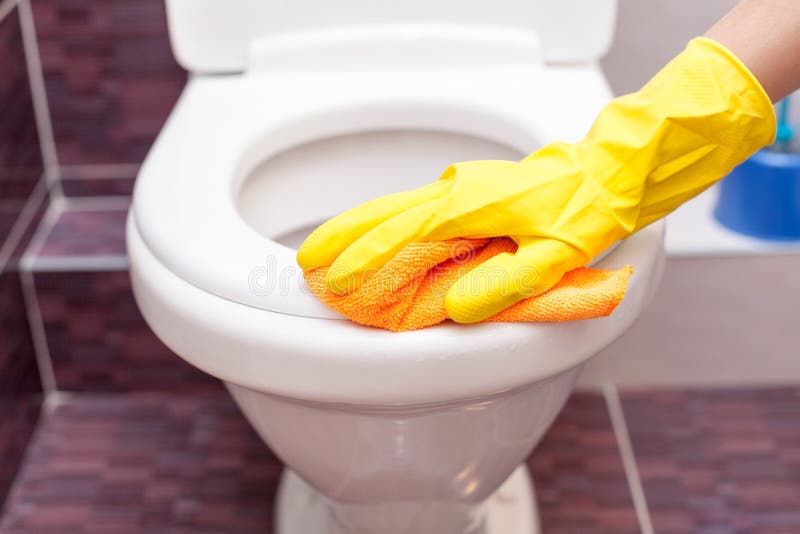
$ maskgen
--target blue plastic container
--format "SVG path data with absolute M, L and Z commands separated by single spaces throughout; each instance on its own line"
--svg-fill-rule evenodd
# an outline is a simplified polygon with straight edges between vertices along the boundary
M 721 224 L 737 232 L 759 238 L 773 240 L 800 240 L 800 154 L 765 150 L 756 153 L 736 168 L 722 181 L 719 199 L 713 214 Z

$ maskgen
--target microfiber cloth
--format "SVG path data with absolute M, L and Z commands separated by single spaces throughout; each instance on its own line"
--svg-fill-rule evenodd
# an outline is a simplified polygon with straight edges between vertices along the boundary
M 310 269 L 303 274 L 308 287 L 326 305 L 357 323 L 398 332 L 418 329 L 438 324 L 448 319 L 444 301 L 446 292 L 461 276 L 497 254 L 516 251 L 517 245 L 512 239 L 502 237 L 487 239 L 457 239 L 445 241 L 412 243 L 408 245 L 382 267 L 367 277 L 359 289 L 344 295 L 337 295 L 328 290 L 325 283 L 326 267 Z M 545 322 L 570 321 L 609 316 L 624 297 L 633 267 L 627 266 L 619 269 L 606 271 L 587 268 L 579 268 L 566 273 L 562 280 L 547 292 L 521 301 L 487 319 L 494 322 Z

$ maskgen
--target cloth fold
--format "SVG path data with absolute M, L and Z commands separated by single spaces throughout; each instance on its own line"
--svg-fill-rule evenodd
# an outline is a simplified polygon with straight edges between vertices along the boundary
M 304 275 L 308 287 L 325 305 L 359 324 L 387 329 L 396 332 L 413 330 L 435 325 L 448 319 L 443 299 L 449 289 L 461 276 L 497 254 L 514 253 L 518 247 L 512 239 L 503 237 L 487 239 L 455 239 L 446 241 L 411 243 L 382 267 L 367 276 L 359 289 L 344 295 L 338 295 L 326 289 L 325 278 L 328 267 L 321 267 L 307 270 Z M 494 322 L 556 322 L 597 318 L 610 315 L 624 297 L 633 267 L 627 266 L 619 269 L 606 271 L 583 267 L 570 271 L 550 290 L 540 295 L 523 300 L 487 319 Z

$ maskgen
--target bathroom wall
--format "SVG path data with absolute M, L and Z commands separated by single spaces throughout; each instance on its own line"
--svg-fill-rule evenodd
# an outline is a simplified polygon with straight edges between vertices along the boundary
M 174 61 L 169 46 L 163 0 L 33 0 L 33 8 L 46 89 L 64 190 L 68 196 L 129 194 L 136 171 L 176 100 L 186 80 L 186 74 Z
M 616 32 L 612 47 L 602 63 L 615 94 L 622 94 L 636 90 L 642 85 L 663 65 L 679 52 L 691 38 L 702 34 L 717 20 L 736 4 L 736 0 L 618 0 L 619 5 Z
M 27 315 L 19 269 L 19 259 L 46 206 L 47 195 L 43 177 L 44 169 L 23 42 L 23 29 L 16 2 L 7 0 L 0 3 L 0 113 L 0 506 L 16 471 L 38 416 L 41 399 L 41 388 Z
M 216 389 L 219 384 L 178 358 L 153 335 L 138 311 L 131 292 L 124 238 L 124 225 L 135 176 L 141 163 L 185 84 L 186 74 L 173 59 L 169 45 L 164 0 L 31 0 L 43 89 L 43 102 L 50 120 L 53 159 L 57 161 L 58 193 L 24 255 L 23 268 L 45 391 L 88 392 Z

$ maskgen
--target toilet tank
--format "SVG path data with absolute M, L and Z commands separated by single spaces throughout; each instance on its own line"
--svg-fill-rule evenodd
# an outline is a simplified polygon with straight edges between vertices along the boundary
M 400 24 L 486 25 L 494 28 L 534 32 L 540 41 L 542 59 L 549 63 L 577 63 L 595 61 L 607 51 L 613 34 L 616 11 L 616 0 L 166 0 L 170 36 L 174 54 L 181 65 L 188 70 L 202 73 L 235 72 L 244 70 L 251 45 L 256 39 L 291 32 L 371 25 Z

